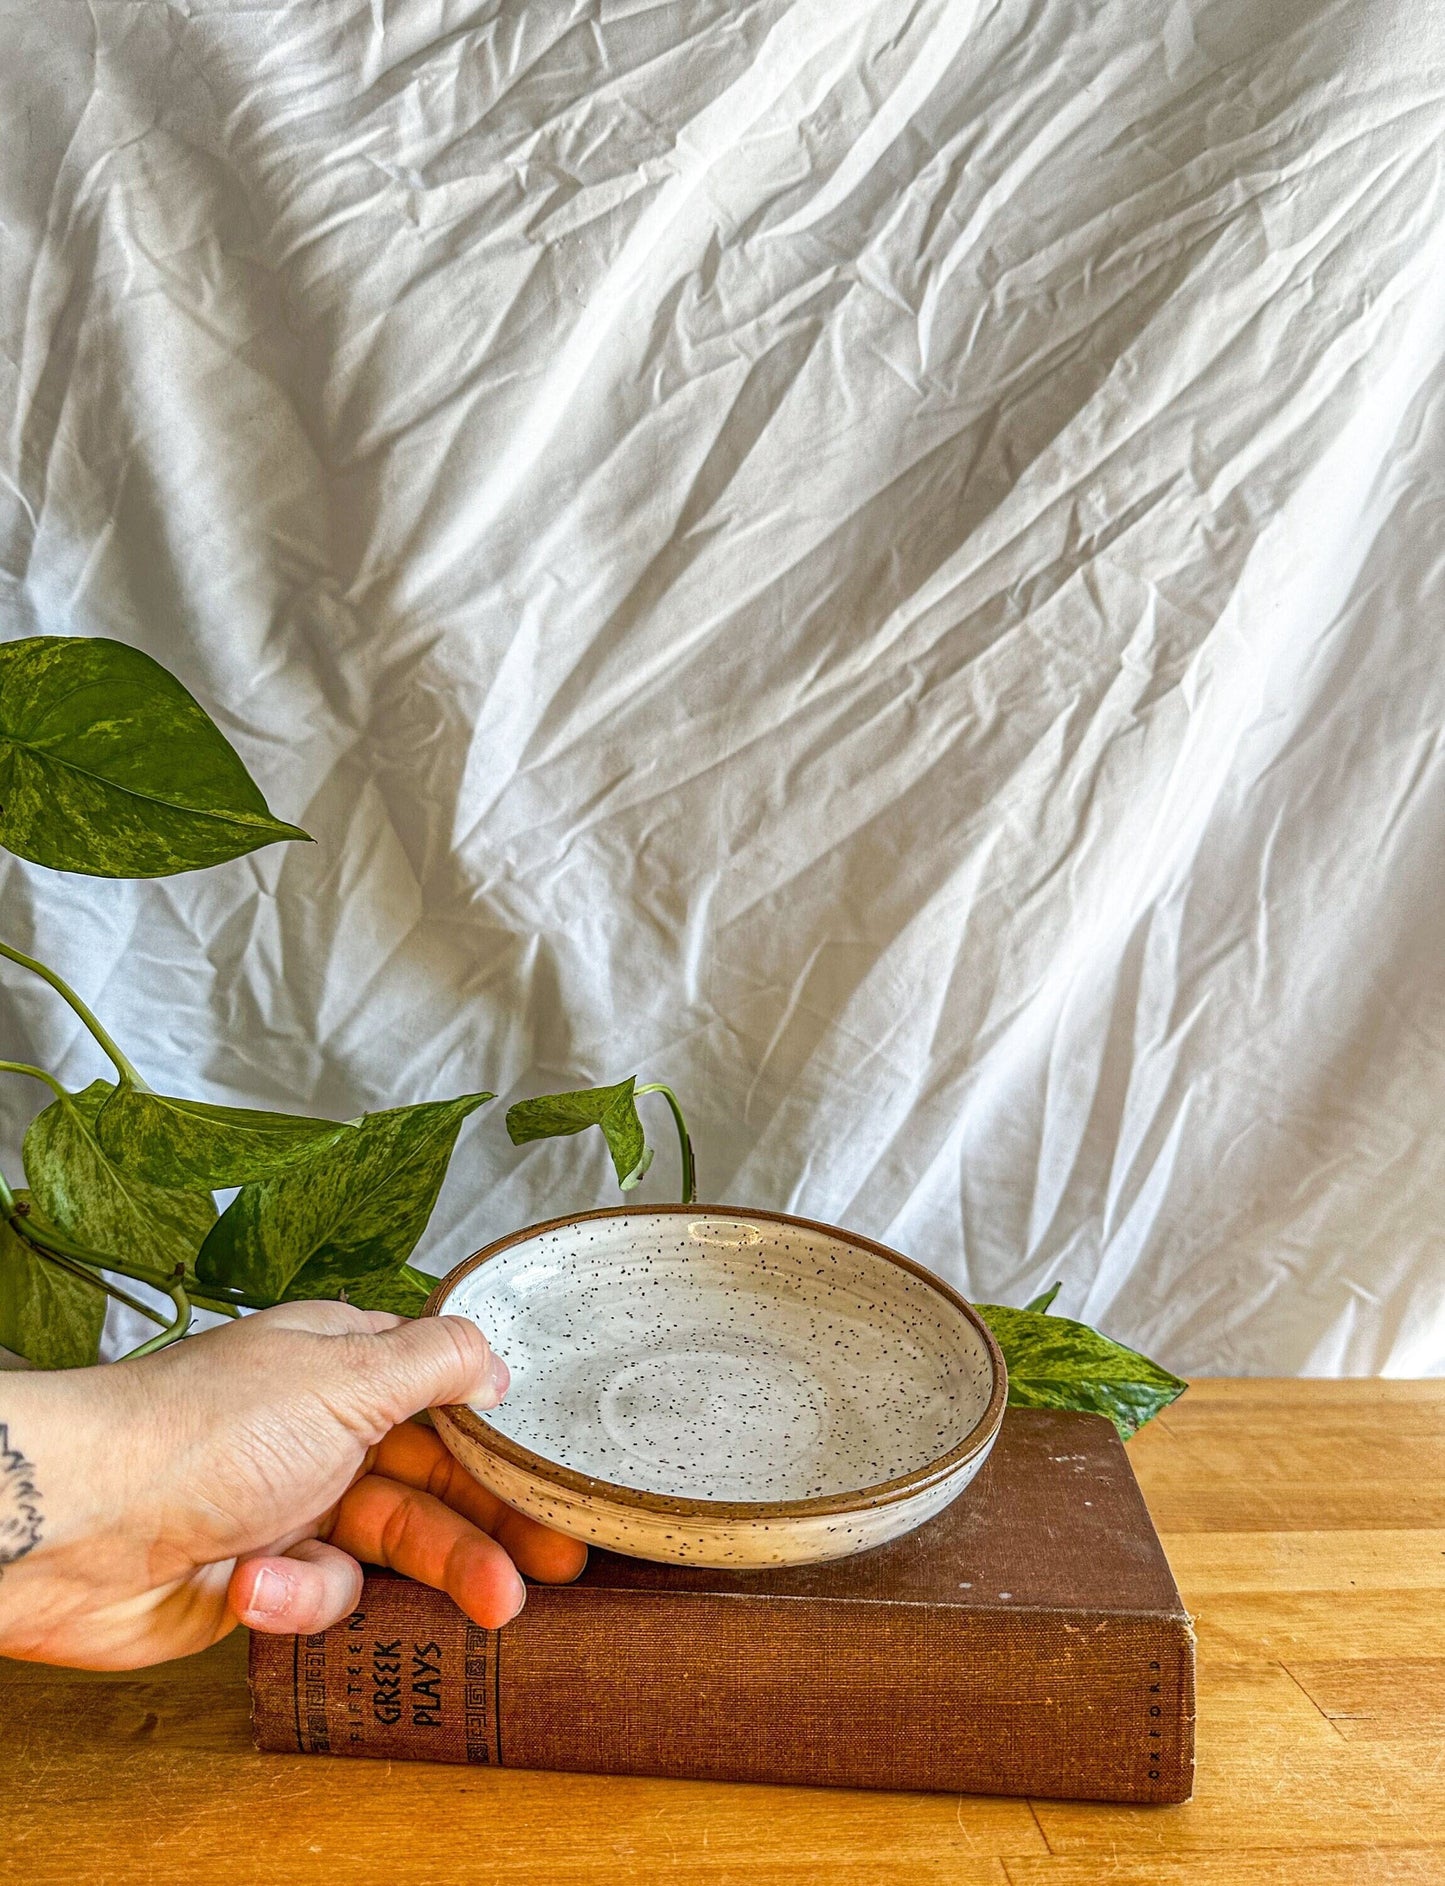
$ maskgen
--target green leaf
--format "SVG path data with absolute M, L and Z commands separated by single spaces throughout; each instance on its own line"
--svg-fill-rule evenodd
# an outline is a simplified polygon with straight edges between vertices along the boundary
M 268 1301 L 339 1295 L 342 1289 L 364 1307 L 385 1307 L 373 1295 L 403 1266 L 427 1224 L 463 1120 L 493 1095 L 481 1093 L 364 1116 L 350 1131 L 322 1144 L 307 1158 L 274 1177 L 244 1186 L 210 1231 L 197 1262 L 201 1281 L 236 1285 Z
M 349 1282 L 339 1283 L 334 1281 L 325 1264 L 313 1261 L 302 1269 L 293 1280 L 288 1295 L 290 1299 L 333 1298 L 345 1293 L 346 1300 L 357 1307 L 413 1317 L 421 1314 L 436 1279 L 408 1265 L 395 1269 L 384 1269 L 354 1277 Z
M 118 1085 L 99 1113 L 96 1132 L 105 1154 L 124 1170 L 160 1187 L 230 1187 L 271 1176 L 310 1156 L 324 1143 L 356 1130 L 353 1126 L 331 1121 L 214 1105 L 143 1092 L 126 1081 Z
M 1186 1390 L 1187 1383 L 1141 1355 L 1118 1344 L 1080 1322 L 1027 1309 L 981 1304 L 975 1306 L 997 1338 L 1009 1372 L 1009 1406 L 1064 1409 L 1106 1415 L 1124 1440 Z
M 1055 1283 L 1042 1293 L 1031 1300 L 1025 1307 L 1029 1311 L 1034 1312 L 1045 1313 L 1049 1310 L 1062 1288 L 1061 1281 Z
M 163 876 L 221 863 L 282 839 L 308 839 L 305 831 L 275 819 L 238 756 L 197 702 L 168 671 L 140 651 L 102 637 L 38 636 L 0 644 L 0 843 L 27 860 L 56 869 L 110 878 Z
M 612 1157 L 622 1191 L 631 1190 L 648 1170 L 652 1157 L 634 1101 L 635 1076 L 619 1084 L 533 1098 L 513 1105 L 506 1115 L 506 1127 L 513 1144 L 520 1145 L 542 1139 L 576 1134 L 594 1125 L 601 1128 Z
M 57 1230 L 96 1250 L 171 1274 L 178 1262 L 190 1267 L 217 1214 L 209 1189 L 170 1189 L 158 1187 L 120 1168 L 108 1157 L 97 1136 L 97 1119 L 114 1090 L 110 1083 L 98 1080 L 80 1093 L 54 1100 L 30 1123 L 22 1149 L 25 1170 L 38 1209 Z
M 108 1302 L 102 1290 L 49 1262 L 5 1221 L 0 1219 L 0 1344 L 45 1370 L 87 1366 L 96 1362 Z M 16 1192 L 17 1203 L 28 1202 L 27 1192 Z

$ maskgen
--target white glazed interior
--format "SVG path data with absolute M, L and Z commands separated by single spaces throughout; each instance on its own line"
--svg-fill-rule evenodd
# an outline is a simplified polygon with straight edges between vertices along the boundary
M 692 1500 L 780 1502 L 851 1493 L 925 1469 L 963 1442 L 987 1411 L 993 1384 L 989 1352 L 982 1336 L 955 1304 L 909 1271 L 824 1229 L 701 1211 L 695 1216 L 643 1212 L 564 1225 L 513 1245 L 459 1279 L 444 1309 L 473 1318 L 509 1363 L 513 1387 L 500 1409 L 476 1412 L 481 1421 L 546 1460 L 616 1486 Z

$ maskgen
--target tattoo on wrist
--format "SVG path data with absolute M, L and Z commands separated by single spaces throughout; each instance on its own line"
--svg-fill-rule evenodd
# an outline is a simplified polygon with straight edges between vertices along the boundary
M 43 1533 L 43 1514 L 40 1494 L 35 1484 L 32 1465 L 19 1450 L 11 1444 L 7 1424 L 0 1420 L 0 1576 L 4 1567 L 24 1557 L 40 1543 Z

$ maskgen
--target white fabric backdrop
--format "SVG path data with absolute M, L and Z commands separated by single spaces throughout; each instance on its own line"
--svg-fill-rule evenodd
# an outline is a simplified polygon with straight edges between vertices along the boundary
M 696 1118 L 705 1197 L 795 1209 L 881 1235 L 983 1297 L 1016 1301 L 1061 1275 L 1061 1304 L 1190 1372 L 1445 1372 L 1445 926 L 1445 676 L 1445 13 L 1430 0 L 306 0 L 291 3 L 6 0 L 0 11 L 1 633 L 110 632 L 165 660 L 218 716 L 278 810 L 319 839 L 181 880 L 118 886 L 0 865 L 4 931 L 73 977 L 158 1086 L 340 1115 L 488 1084 L 504 1096 L 468 1127 L 421 1260 L 438 1269 L 505 1227 L 611 1198 L 602 1143 L 512 1152 L 500 1123 L 506 1098 L 636 1071 L 677 1084 Z M 3 1040 L 80 1082 L 104 1069 L 52 997 L 5 974 Z M 32 1094 L 3 1090 L 9 1162 Z M 666 1197 L 675 1166 L 665 1146 L 644 1195 Z

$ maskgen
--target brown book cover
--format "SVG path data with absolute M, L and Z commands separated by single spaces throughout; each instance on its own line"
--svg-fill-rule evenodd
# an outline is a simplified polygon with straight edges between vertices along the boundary
M 1122 1446 L 1109 1422 L 1094 1416 L 1010 1409 L 988 1465 L 952 1506 L 909 1536 L 837 1564 L 743 1573 L 654 1565 L 595 1550 L 578 1584 L 530 1587 L 525 1611 L 500 1633 L 473 1626 L 445 1596 L 385 1573 L 368 1574 L 358 1611 L 328 1632 L 297 1638 L 252 1635 L 250 1663 L 254 1730 L 260 1749 L 723 1780 L 1161 1802 L 1188 1799 L 1193 1772 L 1194 1650 L 1191 1626 Z

